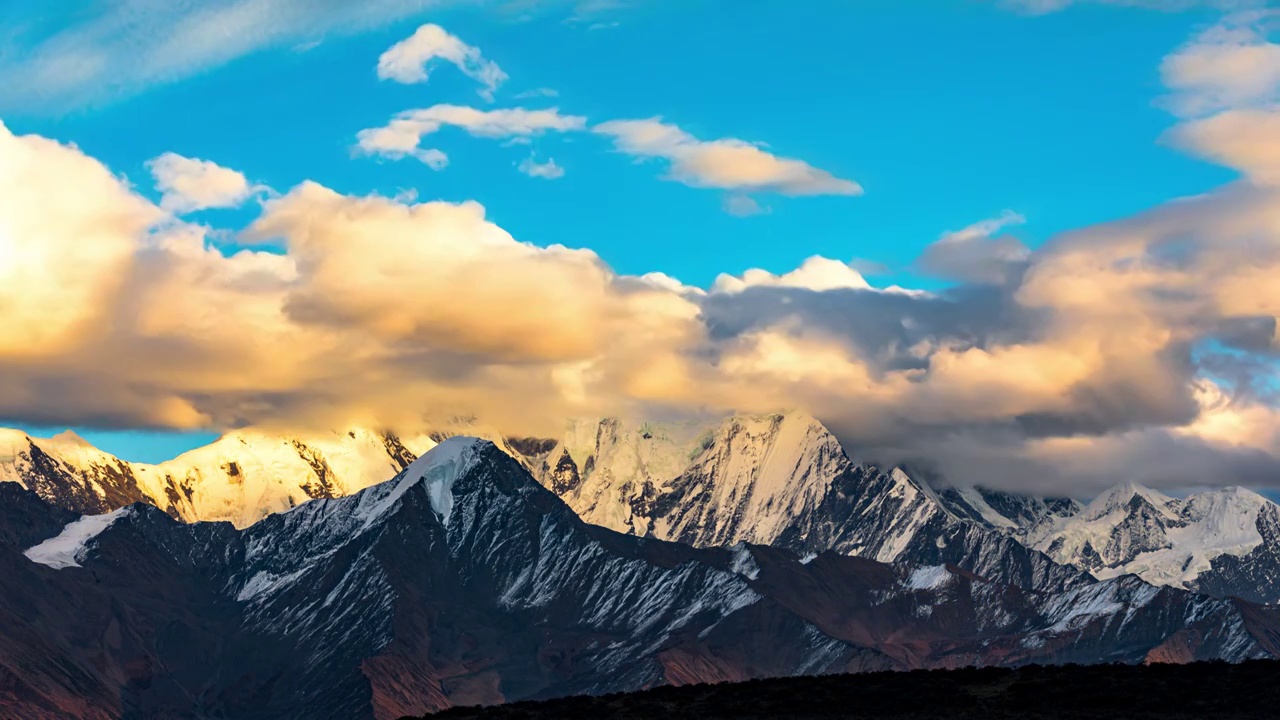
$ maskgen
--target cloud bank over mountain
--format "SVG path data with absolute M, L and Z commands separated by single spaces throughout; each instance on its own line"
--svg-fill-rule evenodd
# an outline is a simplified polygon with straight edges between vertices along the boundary
M 1210 482 L 1273 484 L 1280 468 L 1280 426 L 1274 382 L 1280 293 L 1280 188 L 1273 165 L 1280 74 L 1256 72 L 1275 63 L 1274 13 L 1234 14 L 1173 52 L 1161 68 L 1178 121 L 1165 141 L 1238 170 L 1240 179 L 1200 196 L 1172 200 L 1136 216 L 1067 232 L 1032 250 L 1015 236 L 1022 218 L 1012 211 L 940 237 L 918 261 L 928 273 L 954 283 L 940 290 L 874 286 L 845 259 L 814 257 L 792 272 L 727 273 L 706 289 L 660 274 L 620 275 L 591 250 L 516 238 L 489 218 L 482 204 L 345 194 L 312 180 L 262 200 L 255 220 L 232 232 L 242 250 L 222 252 L 222 232 L 178 217 L 188 210 L 245 202 L 249 183 L 235 169 L 174 156 L 156 171 L 174 199 L 154 204 L 108 167 L 71 144 L 0 128 L 0 395 L 0 417 L 28 423 L 157 428 L 331 425 L 421 426 L 436 417 L 476 415 L 513 433 L 543 433 L 571 416 L 628 413 L 675 415 L 804 407 L 869 457 L 940 465 L 954 481 L 1004 485 L 1110 484 L 1118 475 L 1165 487 Z M 736 139 L 705 141 L 655 118 L 590 125 L 625 153 L 669 163 L 668 178 L 697 187 L 788 195 L 856 194 L 860 185 Z M 419 154 L 421 138 L 451 125 L 477 137 L 498 138 L 588 128 L 583 117 L 516 108 L 485 110 L 441 105 L 406 113 L 358 138 L 363 152 Z M 415 62 L 476 50 L 459 46 L 413 53 Z

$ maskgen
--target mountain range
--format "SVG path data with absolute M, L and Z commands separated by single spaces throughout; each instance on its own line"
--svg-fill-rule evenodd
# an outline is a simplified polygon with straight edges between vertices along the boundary
M 819 421 L 800 412 L 678 423 L 658 423 L 610 418 L 571 421 L 559 438 L 512 438 L 472 424 L 461 431 L 487 438 L 519 462 L 587 522 L 625 533 L 704 547 L 723 547 L 742 542 L 781 547 L 803 554 L 831 551 L 887 562 L 952 563 L 986 577 L 998 577 L 1035 590 L 1068 588 L 1083 573 L 1100 580 L 1132 573 L 1151 583 L 1262 602 L 1280 602 L 1280 507 L 1250 490 L 1231 486 L 1176 499 L 1132 483 L 1118 485 L 1085 504 L 1069 498 L 1035 497 L 981 488 L 934 487 L 922 476 L 903 468 L 880 468 L 857 460 Z M 388 479 L 451 432 L 405 436 L 358 428 L 303 436 L 242 429 L 157 466 L 126 462 L 98 450 L 69 432 L 47 439 L 0 429 L 0 480 L 16 481 L 52 503 L 79 512 L 99 514 L 136 502 L 147 502 L 184 521 L 228 521 L 240 528 L 313 499 L 343 497 Z
M 0 559 L 7 581 L 0 588 L 0 613 L 8 630 L 0 639 L 1 709 L 20 717 L 391 717 L 459 705 L 782 675 L 1043 662 L 1239 660 L 1280 655 L 1280 611 L 1237 599 L 1218 599 L 1125 576 L 1100 581 L 1081 575 L 1059 592 L 1039 591 L 984 577 L 953 564 L 886 563 L 832 551 L 810 554 L 748 543 L 703 548 L 621 533 L 587 523 L 516 460 L 488 441 L 459 437 L 445 440 L 390 479 L 349 496 L 317 499 L 239 530 L 227 522 L 182 523 L 149 503 L 134 503 L 106 514 L 82 516 L 46 502 L 15 483 L 0 484 Z

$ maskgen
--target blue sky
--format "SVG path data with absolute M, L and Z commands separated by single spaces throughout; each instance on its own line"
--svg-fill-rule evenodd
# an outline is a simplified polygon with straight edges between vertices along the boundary
M 974 0 L 815 0 L 808 2 L 693 0 L 679 3 L 598 4 L 589 17 L 575 19 L 573 7 L 558 6 L 526 16 L 505 10 L 457 7 L 420 11 L 355 33 L 324 32 L 262 48 L 166 82 L 139 82 L 120 91 L 78 99 L 0 97 L 0 117 L 16 134 L 35 133 L 74 143 L 158 200 L 144 163 L 166 151 L 211 160 L 282 192 L 309 178 L 346 194 L 417 192 L 419 199 L 478 200 L 495 222 L 526 243 L 591 248 L 622 274 L 662 271 L 694 286 L 709 287 L 718 274 L 756 267 L 782 274 L 812 255 L 868 262 L 874 283 L 936 289 L 942 282 L 914 271 L 913 260 L 939 236 L 1011 209 L 1027 219 L 1014 233 L 1033 248 L 1061 231 L 1127 216 L 1178 196 L 1202 193 L 1233 178 L 1234 172 L 1194 159 L 1157 141 L 1176 120 L 1161 106 L 1160 60 L 1220 15 L 1210 9 L 1167 12 L 1086 3 L 1035 16 Z M 741 218 L 723 211 L 724 192 L 663 180 L 663 165 L 615 152 L 606 138 L 586 133 L 540 135 L 530 146 L 509 146 L 446 127 L 429 142 L 450 154 L 450 166 L 437 172 L 416 161 L 352 156 L 356 132 L 384 124 L 397 112 L 440 103 L 493 107 L 553 107 L 591 121 L 658 116 L 703 139 L 742 138 L 863 185 L 864 196 L 756 197 L 768 212 Z M 437 22 L 498 64 L 510 77 L 490 104 L 476 96 L 476 82 L 449 67 L 436 68 L 425 85 L 381 82 L 374 71 L 379 55 L 425 22 Z M 31 3 L 1 18 L 28 48 L 91 15 L 92 3 Z M 211 434 L 83 431 L 93 442 L 128 459 L 157 460 L 210 439 Z M 192 218 L 233 232 L 254 219 L 253 204 L 240 209 L 205 211 Z M 550 181 L 522 175 L 515 166 L 531 154 L 556 160 L 566 175 Z M 541 87 L 555 90 L 557 97 L 516 98 Z M 21 13 L 47 13 L 39 23 Z

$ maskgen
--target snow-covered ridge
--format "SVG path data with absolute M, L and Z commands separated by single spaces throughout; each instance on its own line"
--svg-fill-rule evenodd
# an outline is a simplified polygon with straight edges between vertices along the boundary
M 348 496 L 394 476 L 437 443 L 427 435 L 401 437 L 368 429 L 354 428 L 326 433 L 284 434 L 247 429 L 231 432 L 212 443 L 159 464 L 129 463 L 96 449 L 72 434 L 64 433 L 53 438 L 36 438 L 15 430 L 0 430 L 0 481 L 16 481 L 53 503 L 91 515 L 136 502 L 148 502 L 185 521 L 227 521 L 244 528 L 271 514 L 285 511 L 312 499 Z
M 1238 486 L 1197 493 L 1180 500 L 1130 482 L 1102 493 L 1076 516 L 1057 519 L 1029 533 L 1027 543 L 1059 561 L 1088 569 L 1100 579 L 1133 573 L 1154 584 L 1190 587 L 1197 578 L 1212 567 L 1212 560 L 1223 555 L 1244 556 L 1264 542 L 1258 526 L 1262 509 L 1273 504 L 1256 493 Z
M 390 487 L 384 492 L 370 492 L 363 494 L 354 514 L 366 527 L 384 515 L 410 488 L 421 484 L 425 486 L 429 503 L 443 524 L 447 527 L 454 502 L 452 490 L 455 482 L 473 468 L 483 448 L 491 443 L 482 439 L 463 436 L 456 436 L 446 439 L 428 451 L 408 466 L 394 482 L 385 483 L 383 487 Z
M 482 436 L 518 460 L 587 522 L 623 532 L 706 546 L 780 544 L 803 554 L 830 550 L 890 562 L 937 564 L 960 526 L 975 525 L 1104 579 L 1132 572 L 1153 583 L 1195 588 L 1218 558 L 1241 558 L 1265 548 L 1261 508 L 1275 506 L 1255 493 L 1235 487 L 1177 499 L 1135 484 L 1118 485 L 1083 506 L 1070 499 L 1038 498 L 976 488 L 936 488 L 911 469 L 880 469 L 855 461 L 816 418 L 797 412 L 659 423 L 621 418 L 571 420 L 560 437 L 511 439 L 472 423 L 454 429 Z M 93 516 L 138 501 L 148 502 L 185 521 L 224 520 L 241 528 L 312 501 L 347 497 L 413 468 L 404 475 L 442 473 L 440 482 L 428 482 L 435 511 L 446 524 L 451 517 L 452 497 L 446 471 L 421 465 L 431 448 L 463 447 L 468 441 L 445 439 L 449 433 L 405 437 L 357 428 L 341 431 L 292 435 L 247 429 L 230 433 L 209 445 L 156 465 L 123 462 L 68 432 L 48 439 L 0 429 L 0 480 L 15 480 L 52 502 Z M 1213 591 L 1233 594 L 1242 582 L 1259 586 L 1280 584 L 1280 544 L 1274 566 L 1251 559 L 1247 567 L 1231 569 L 1234 586 Z M 984 557 L 991 562 L 1021 550 L 966 534 L 972 562 Z

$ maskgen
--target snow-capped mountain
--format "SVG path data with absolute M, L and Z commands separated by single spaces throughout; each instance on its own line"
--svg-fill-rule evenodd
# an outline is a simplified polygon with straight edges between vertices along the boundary
M 400 438 L 395 434 L 359 429 L 318 434 L 294 435 L 245 430 L 232 432 L 209 444 L 157 465 L 126 462 L 94 448 L 70 432 L 46 440 L 11 430 L 0 430 L 0 481 L 17 481 L 45 499 L 78 512 L 102 513 L 136 502 L 148 502 L 185 521 L 228 521 L 241 528 L 312 499 L 344 496 L 390 478 L 437 442 L 427 435 Z
M 62 507 L 86 513 L 102 513 L 136 502 L 153 500 L 155 490 L 142 487 L 131 465 L 95 448 L 86 441 L 69 431 L 50 438 L 34 438 L 20 431 L 0 428 L 0 481 L 18 482 L 43 498 Z
M 87 717 L 392 718 L 457 705 L 778 675 L 987 664 L 1277 657 L 1278 610 L 1146 584 L 1133 576 L 1086 582 L 1060 593 L 1042 593 L 984 579 L 950 565 L 891 565 L 832 552 L 803 557 L 784 549 L 750 545 L 702 549 L 614 532 L 587 524 L 508 455 L 486 441 L 456 438 L 445 441 L 387 481 L 344 498 L 317 499 L 238 531 L 228 523 L 180 523 L 150 504 L 136 504 L 103 516 L 78 517 L 9 482 L 0 487 L 0 670 L 6 678 L 0 713 L 26 718 Z
M 1280 513 L 1275 504 L 1248 489 L 1233 487 L 1197 493 L 1178 500 L 1132 482 L 1105 491 L 1075 515 L 1054 518 L 1027 531 L 1026 542 L 1061 562 L 1084 568 L 1100 579 L 1133 573 L 1152 583 L 1236 595 L 1266 602 L 1280 602 L 1280 565 L 1275 559 L 1280 531 Z
M 728 546 L 741 542 L 778 546 L 804 554 L 829 550 L 885 562 L 950 563 L 980 575 L 1030 588 L 1056 591 L 1080 582 L 1082 574 L 1022 545 L 1017 539 L 957 512 L 932 487 L 900 468 L 885 470 L 851 460 L 837 439 L 817 420 L 802 413 L 792 412 L 748 417 L 732 417 L 709 425 L 633 423 L 610 419 L 575 425 L 566 440 L 542 447 L 540 456 L 525 459 L 543 484 L 558 493 L 583 519 L 615 530 L 703 547 Z
M 310 499 L 343 497 L 390 478 L 437 443 L 427 435 L 401 438 L 393 434 L 357 428 L 338 432 L 297 436 L 246 430 L 232 432 L 214 442 L 157 465 L 134 465 L 134 471 L 145 487 L 164 487 L 167 493 L 154 503 L 182 520 L 225 520 L 243 528 L 273 513 L 282 512 Z
M 1031 588 L 1056 591 L 1081 581 L 1077 567 L 1102 579 L 1133 572 L 1152 583 L 1280 603 L 1280 508 L 1254 493 L 1239 488 L 1201 493 L 1180 501 L 1134 485 L 1117 486 L 1085 506 L 1071 499 L 1031 497 L 979 488 L 933 488 L 921 473 L 901 468 L 883 469 L 855 461 L 819 421 L 798 412 L 680 423 L 655 423 L 612 418 L 571 421 L 560 438 L 506 438 L 470 424 L 465 431 L 484 435 L 526 467 L 586 521 L 625 533 L 707 547 L 750 543 L 774 545 L 805 554 L 830 550 L 886 562 L 950 563 L 983 576 Z M 290 435 L 243 429 L 160 465 L 127 464 L 67 433 L 51 439 L 32 438 L 16 431 L 0 431 L 0 480 L 16 480 L 51 502 L 79 512 L 103 513 L 137 501 L 148 501 L 182 521 L 226 520 L 241 528 L 312 499 L 343 497 L 390 478 L 451 432 L 405 437 L 360 428 L 324 434 Z

